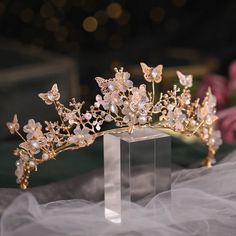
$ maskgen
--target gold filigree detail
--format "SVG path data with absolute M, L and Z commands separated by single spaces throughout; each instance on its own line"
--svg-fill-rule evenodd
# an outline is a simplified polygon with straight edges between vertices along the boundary
M 145 80 L 152 84 L 152 92 L 147 91 L 146 85 L 142 84 L 138 87 L 133 86 L 133 83 L 128 72 L 124 72 L 122 67 L 119 71 L 116 67 L 115 70 L 115 77 L 109 80 L 99 77 L 95 77 L 102 94 L 97 95 L 94 103 L 88 110 L 84 110 L 84 102 L 78 102 L 73 98 L 67 107 L 59 102 L 60 94 L 56 84 L 54 84 L 51 90 L 46 93 L 40 93 L 39 96 L 47 105 L 53 104 L 60 118 L 58 122 L 45 121 L 45 127 L 31 118 L 23 128 L 26 138 L 19 131 L 20 127 L 16 114 L 12 122 L 8 122 L 7 125 L 11 133 L 16 133 L 21 137 L 23 141 L 15 151 L 14 154 L 19 158 L 16 163 L 16 171 L 17 181 L 22 189 L 28 188 L 28 180 L 31 172 L 37 170 L 38 165 L 50 160 L 56 158 L 58 154 L 66 150 L 76 150 L 92 144 L 95 139 L 107 133 L 132 132 L 136 128 L 148 127 L 155 128 L 165 128 L 176 131 L 188 136 L 194 135 L 200 138 L 208 147 L 208 155 L 202 163 L 209 167 L 213 164 L 215 153 L 221 143 L 221 137 L 220 132 L 214 128 L 214 124 L 217 119 L 216 112 L 216 99 L 209 89 L 202 103 L 198 99 L 193 101 L 191 99 L 190 87 L 192 86 L 192 76 L 183 74 L 177 70 L 177 74 L 180 84 L 184 87 L 181 89 L 174 85 L 172 90 L 160 94 L 159 99 L 155 101 L 156 97 L 155 92 L 155 84 L 160 83 L 162 79 L 162 64 L 152 68 L 141 62 Z M 117 128 L 110 130 L 102 130 L 102 125 L 107 122 L 114 122 Z

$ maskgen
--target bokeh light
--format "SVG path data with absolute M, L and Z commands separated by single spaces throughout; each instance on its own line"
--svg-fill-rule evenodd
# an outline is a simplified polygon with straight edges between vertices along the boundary
M 93 51 L 93 47 L 88 46 L 91 44 L 95 47 L 101 48 L 112 49 L 116 50 L 121 49 L 139 32 L 153 30 L 154 24 L 159 24 L 157 29 L 167 33 L 176 32 L 181 24 L 177 19 L 177 12 L 183 10 L 179 8 L 186 6 L 187 0 L 172 0 L 167 4 L 153 2 L 144 9 L 147 4 L 146 2 L 137 2 L 134 7 L 130 2 L 117 0 L 101 2 L 97 0 L 59 0 L 41 1 L 37 4 L 33 1 L 27 1 L 11 0 L 12 4 L 8 5 L 5 1 L 0 1 L 0 17 L 8 22 L 17 22 L 15 25 L 23 26 L 24 30 L 12 29 L 15 27 L 9 27 L 5 29 L 6 34 L 13 35 L 19 34 L 20 41 L 29 41 L 43 47 L 62 52 L 68 51 L 70 54 L 72 48 L 78 48 L 87 47 Z M 78 43 L 78 47 L 70 46 Z M 6 13 L 12 17 L 5 17 Z M 150 20 L 154 23 L 150 25 Z
M 116 2 L 112 3 L 111 3 L 107 6 L 106 11 L 108 16 L 113 19 L 117 19 L 121 16 L 122 12 L 122 8 L 120 4 L 118 3 L 114 3 Z
M 84 20 L 82 25 L 83 25 L 84 30 L 88 32 L 92 32 L 96 31 L 98 24 L 97 19 L 95 17 L 89 16 L 90 17 L 86 17 Z

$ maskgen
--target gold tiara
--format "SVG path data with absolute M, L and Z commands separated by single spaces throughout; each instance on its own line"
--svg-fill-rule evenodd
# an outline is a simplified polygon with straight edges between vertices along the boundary
M 23 141 L 13 153 L 19 158 L 16 162 L 16 171 L 17 181 L 22 189 L 26 189 L 29 183 L 28 180 L 31 172 L 37 170 L 38 165 L 50 160 L 56 158 L 58 154 L 66 150 L 76 150 L 92 144 L 96 138 L 108 133 L 131 132 L 136 128 L 148 127 L 155 128 L 165 128 L 182 133 L 187 136 L 195 135 L 204 143 L 208 146 L 208 155 L 202 163 L 209 167 L 212 165 L 216 151 L 222 142 L 220 131 L 214 128 L 214 124 L 217 119 L 216 112 L 216 99 L 209 89 L 205 97 L 201 103 L 199 99 L 191 101 L 190 87 L 192 87 L 192 75 L 185 75 L 177 70 L 177 76 L 183 88 L 181 89 L 176 85 L 170 90 L 157 96 L 155 93 L 156 85 L 162 81 L 162 72 L 163 66 L 159 65 L 153 68 L 148 66 L 144 63 L 140 63 L 146 81 L 151 84 L 151 91 L 148 91 L 145 84 L 135 87 L 128 72 L 124 72 L 123 68 L 119 69 L 115 68 L 115 78 L 106 79 L 96 76 L 96 81 L 101 90 L 101 94 L 96 95 L 96 100 L 92 106 L 87 110 L 84 109 L 84 102 L 78 102 L 73 98 L 67 107 L 59 102 L 60 94 L 56 83 L 48 93 L 40 93 L 39 96 L 47 105 L 53 104 L 59 116 L 59 121 L 55 122 L 49 121 L 45 121 L 45 127 L 31 118 L 23 128 L 24 136 L 20 132 L 20 126 L 17 119 L 17 115 L 14 115 L 13 121 L 6 124 L 11 134 L 17 133 Z M 116 128 L 108 130 L 101 130 L 102 125 L 107 122 L 114 122 Z

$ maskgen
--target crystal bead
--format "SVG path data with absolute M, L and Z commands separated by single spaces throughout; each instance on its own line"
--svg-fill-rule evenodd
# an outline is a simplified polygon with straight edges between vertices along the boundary
M 85 145 L 86 144 L 84 140 L 80 140 L 79 143 L 81 146 Z
M 111 112 L 116 114 L 118 111 L 116 104 L 115 106 L 113 103 L 110 107 Z
M 139 124 L 145 124 L 147 121 L 147 117 L 145 116 L 140 116 L 138 119 Z
M 48 95 L 48 99 L 51 101 L 54 101 L 54 97 L 53 94 L 49 93 Z
M 39 142 L 35 140 L 33 140 L 32 139 L 31 144 L 35 149 L 39 149 L 40 147 Z
M 153 78 L 156 78 L 158 74 L 158 72 L 156 68 L 152 69 L 152 70 L 151 74 Z
M 123 118 L 123 122 L 126 123 L 130 122 L 129 121 L 129 117 L 128 116 L 124 116 Z
M 110 91 L 114 91 L 114 87 L 113 84 L 109 84 L 108 87 L 108 88 Z

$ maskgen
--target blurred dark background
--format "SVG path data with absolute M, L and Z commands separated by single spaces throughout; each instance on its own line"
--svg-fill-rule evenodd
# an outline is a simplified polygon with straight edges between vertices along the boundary
M 73 74 L 73 79 L 69 77 L 71 89 L 63 85 L 65 92 L 71 92 L 72 96 L 79 97 L 91 103 L 94 95 L 98 91 L 94 80 L 94 76 L 111 76 L 113 67 L 123 66 L 135 76 L 139 76 L 141 72 L 137 65 L 141 60 L 152 65 L 161 63 L 165 66 L 167 77 L 172 77 L 174 70 L 168 71 L 171 68 L 191 66 L 189 71 L 197 77 L 201 77 L 213 71 L 227 74 L 227 66 L 234 57 L 236 50 L 235 42 L 236 38 L 235 15 L 236 1 L 195 1 L 191 0 L 127 1 L 69 0 L 36 0 L 32 1 L 4 0 L 0 3 L 0 56 L 0 68 L 4 72 L 9 68 L 11 72 L 16 68 L 23 66 L 35 68 L 38 64 L 38 70 L 47 74 L 50 69 L 50 63 L 55 62 L 55 59 L 61 58 L 57 64 L 61 64 L 60 68 L 68 62 L 66 71 Z M 5 87 L 9 77 L 5 72 L 0 81 Z M 38 77 L 37 72 L 28 76 L 29 72 L 22 73 L 22 77 Z M 10 86 L 15 86 L 8 83 L 7 89 L 3 89 L 2 84 L 0 92 L 8 91 Z M 58 75 L 54 76 L 51 67 L 52 83 Z M 40 82 L 42 90 L 50 85 L 44 86 Z M 39 66 L 47 64 L 49 68 Z M 64 60 L 68 56 L 71 61 Z M 15 79 L 16 85 L 20 79 Z M 42 49 L 47 51 L 37 52 Z M 48 52 L 54 53 L 49 56 Z M 2 100 L 4 96 L 0 94 Z
M 116 52 L 126 50 L 131 52 L 135 49 L 135 53 L 122 56 L 125 60 L 140 60 L 140 54 L 148 59 L 149 50 L 156 50 L 165 47 L 192 47 L 210 52 L 219 55 L 225 50 L 234 49 L 234 44 L 236 35 L 235 28 L 236 21 L 235 16 L 236 3 L 232 0 L 226 1 L 204 1 L 184 0 L 134 1 L 124 1 L 72 0 L 37 0 L 29 1 L 7 0 L 1 2 L 0 7 L 1 25 L 1 35 L 5 37 L 20 41 L 27 44 L 32 44 L 55 51 L 82 57 L 88 53 L 96 54 L 101 53 Z
M 62 102 L 67 102 L 71 96 L 85 100 L 89 103 L 93 102 L 94 96 L 98 91 L 94 78 L 96 76 L 112 76 L 114 67 L 124 66 L 136 78 L 141 78 L 141 71 L 138 65 L 141 60 L 153 66 L 161 62 L 164 66 L 164 73 L 165 79 L 163 89 L 173 84 L 172 80 L 176 69 L 180 69 L 186 73 L 192 73 L 196 79 L 196 86 L 200 83 L 203 77 L 210 73 L 219 73 L 227 76 L 229 63 L 235 59 L 236 51 L 236 1 L 232 0 L 224 1 L 164 0 L 154 1 L 134 1 L 62 0 L 1 0 L 0 5 L 0 141 L 1 157 L 8 159 L 14 146 L 5 126 L 6 121 L 11 120 L 14 113 L 18 113 L 20 123 L 24 123 L 33 116 L 36 120 L 54 119 L 56 115 L 52 108 L 46 106 L 37 98 L 37 93 L 49 90 L 53 83 L 57 82 L 62 94 Z M 12 168 L 11 163 L 6 166 L 7 171 Z M 191 153 L 196 153 L 196 147 L 192 147 Z M 190 162 L 180 162 L 189 166 Z M 2 175 L 3 177 L 7 175 L 6 171 Z

